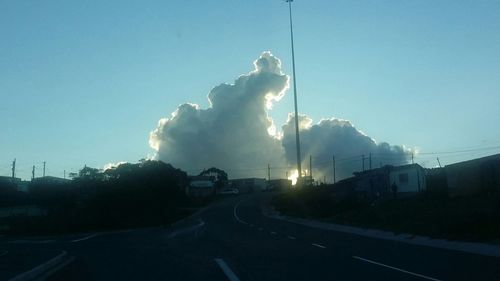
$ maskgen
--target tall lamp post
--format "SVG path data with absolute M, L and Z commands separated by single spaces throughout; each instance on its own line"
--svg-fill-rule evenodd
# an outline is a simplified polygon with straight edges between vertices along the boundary
M 292 17 L 292 4 L 293 0 L 284 0 L 288 2 L 289 8 L 290 33 L 291 43 L 292 63 L 293 77 L 294 99 L 295 118 L 296 140 L 297 163 L 298 177 L 297 181 L 300 185 L 302 176 L 301 165 L 301 153 L 300 148 L 299 125 L 299 121 L 297 101 L 296 73 L 295 69 L 294 50 L 293 30 Z

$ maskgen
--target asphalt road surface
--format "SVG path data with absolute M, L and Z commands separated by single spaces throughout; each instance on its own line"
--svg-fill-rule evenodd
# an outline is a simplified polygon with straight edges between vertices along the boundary
M 43 277 L 52 280 L 227 280 L 235 281 L 292 280 L 500 280 L 500 258 L 489 257 L 392 241 L 370 238 L 327 230 L 316 229 L 263 216 L 260 208 L 261 200 L 270 194 L 254 194 L 228 198 L 212 205 L 203 211 L 169 228 L 154 228 L 101 233 L 90 233 L 70 236 L 17 239 L 4 237 L 0 239 L 0 280 L 9 280 L 52 261 L 55 265 Z

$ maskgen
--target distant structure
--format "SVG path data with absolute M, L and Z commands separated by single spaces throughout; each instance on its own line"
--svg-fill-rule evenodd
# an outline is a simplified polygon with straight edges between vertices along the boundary
M 72 181 L 70 179 L 60 178 L 61 177 L 48 176 L 44 176 L 42 177 L 35 178 L 31 181 L 34 183 L 40 183 L 54 185 L 59 185 L 68 184 Z
M 14 188 L 18 191 L 27 192 L 28 190 L 29 181 L 23 181 L 22 179 L 14 177 L 15 178 L 4 176 L 0 176 L 0 188 L 8 186 L 10 186 Z
M 229 185 L 230 187 L 238 189 L 240 193 L 247 193 L 257 191 L 264 191 L 268 189 L 267 180 L 263 178 L 241 178 L 239 179 L 233 179 L 229 180 Z
M 353 177 L 341 180 L 334 185 L 337 192 L 343 196 L 358 196 L 362 198 L 371 199 L 385 198 L 395 196 L 404 197 L 414 195 L 427 189 L 425 169 L 418 164 L 406 164 L 408 165 L 396 166 L 387 165 L 382 167 L 360 172 L 355 172 Z
M 489 193 L 500 190 L 500 154 L 496 154 L 489 156 L 480 158 L 452 164 L 444 166 L 444 169 L 446 177 L 448 192 L 451 196 L 456 196 L 480 193 Z
M 211 176 L 190 176 L 189 179 L 190 183 L 186 189 L 186 194 L 191 197 L 196 198 L 204 198 L 209 197 L 215 194 L 215 177 Z
M 285 190 L 289 190 L 292 186 L 292 181 L 288 179 L 273 179 L 268 181 L 268 185 L 267 185 L 270 190 L 279 191 Z

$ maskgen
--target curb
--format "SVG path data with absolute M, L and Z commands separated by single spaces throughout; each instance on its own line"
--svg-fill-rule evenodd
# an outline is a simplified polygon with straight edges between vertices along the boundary
M 482 243 L 474 242 L 452 241 L 440 239 L 434 239 L 429 237 L 403 233 L 405 234 L 394 234 L 393 232 L 374 229 L 366 229 L 357 227 L 317 221 L 299 218 L 294 218 L 286 216 L 280 215 L 273 207 L 261 205 L 262 214 L 269 218 L 285 221 L 313 228 L 321 229 L 340 232 L 378 239 L 390 240 L 415 245 L 459 251 L 467 253 L 500 258 L 500 246 Z
M 51 274 L 66 265 L 73 261 L 73 258 L 67 256 L 67 252 L 62 250 L 62 253 L 44 263 L 37 266 L 8 280 L 11 281 L 22 281 L 33 280 L 37 278 L 41 278 L 42 280 L 46 278 Z

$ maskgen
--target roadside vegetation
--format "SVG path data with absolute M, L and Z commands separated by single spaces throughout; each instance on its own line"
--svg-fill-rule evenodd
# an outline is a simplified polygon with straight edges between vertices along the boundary
M 473 196 L 449 198 L 444 192 L 424 193 L 412 197 L 402 198 L 394 198 L 370 202 L 356 197 L 340 198 L 335 194 L 333 187 L 329 186 L 308 188 L 286 192 L 273 198 L 272 203 L 278 212 L 284 215 L 318 220 L 361 227 L 380 229 L 400 233 L 406 233 L 454 240 L 471 241 L 491 241 L 498 242 L 500 238 L 500 194 L 478 194 Z
M 188 178 L 186 173 L 160 161 L 143 161 L 137 164 L 126 163 L 103 172 L 95 168 L 84 167 L 70 183 L 54 183 L 39 181 L 31 182 L 28 193 L 18 192 L 12 187 L 1 187 L 0 207 L 19 206 L 32 206 L 45 211 L 45 215 L 31 216 L 12 216 L 0 219 L 0 224 L 4 233 L 13 234 L 51 234 L 140 227 L 149 226 L 168 225 L 175 221 L 192 213 L 193 207 L 200 203 L 195 204 L 186 196 L 184 187 L 188 184 Z

